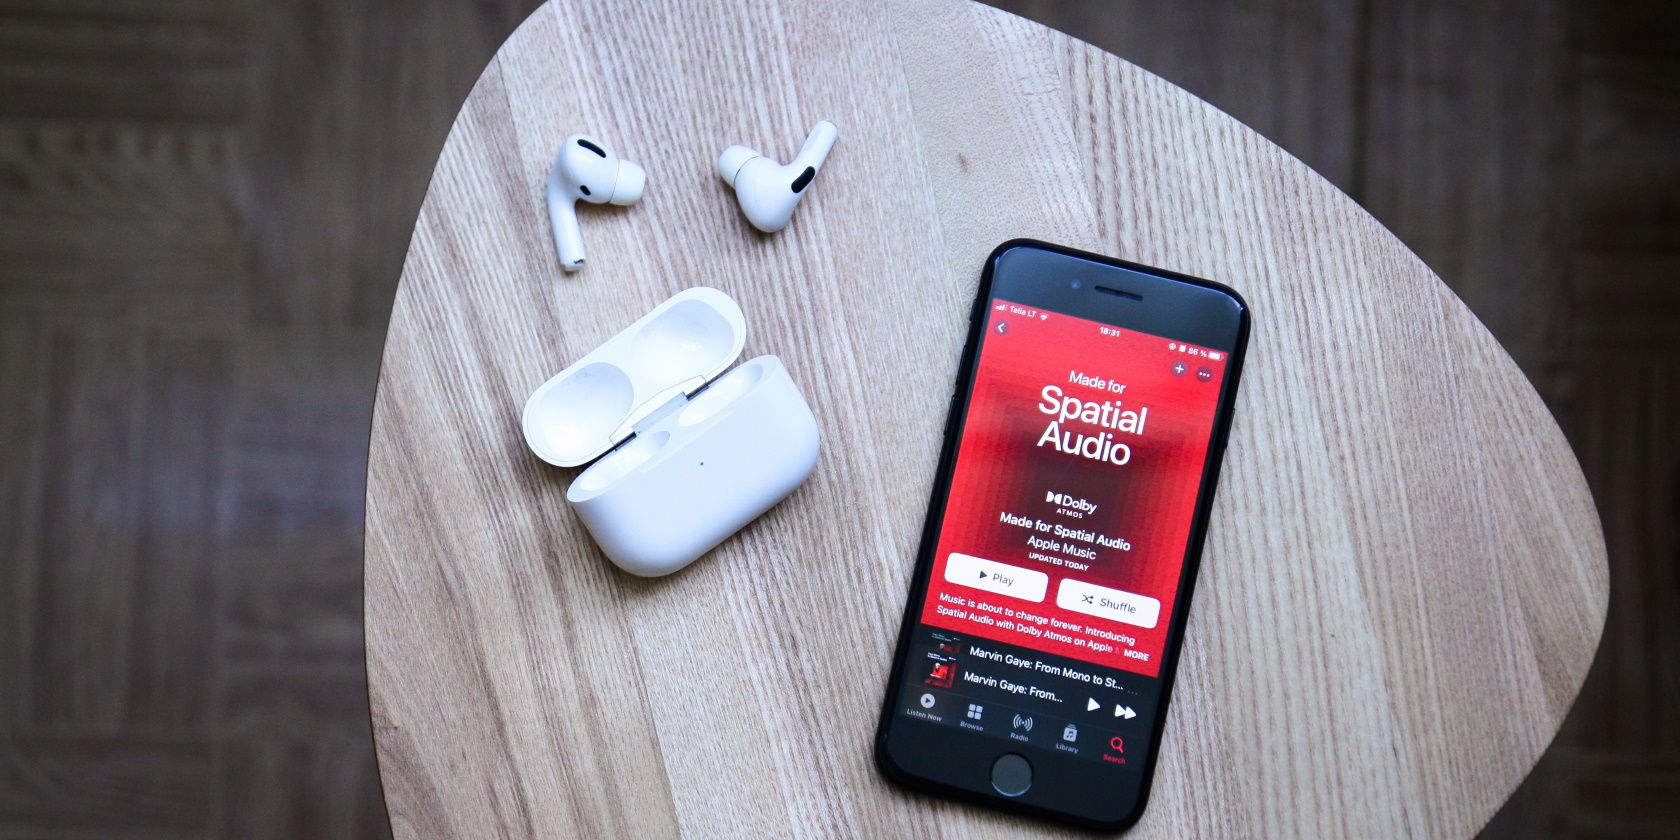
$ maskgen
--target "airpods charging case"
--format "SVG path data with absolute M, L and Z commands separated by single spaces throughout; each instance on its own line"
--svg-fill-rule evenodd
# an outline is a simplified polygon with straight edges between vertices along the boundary
M 744 316 L 735 301 L 719 290 L 696 286 L 671 297 L 620 333 L 537 388 L 524 405 L 522 424 L 527 445 L 540 459 L 562 468 L 591 463 L 570 485 L 565 496 L 605 554 L 619 567 L 639 576 L 660 576 L 683 568 L 791 493 L 813 470 L 821 441 L 813 413 L 777 356 L 762 355 L 723 373 L 739 356 L 747 337 Z

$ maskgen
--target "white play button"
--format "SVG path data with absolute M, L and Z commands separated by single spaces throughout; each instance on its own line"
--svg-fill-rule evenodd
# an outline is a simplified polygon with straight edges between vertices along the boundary
M 1094 698 L 1088 698 L 1087 711 L 1096 711 L 1102 704 Z
M 1048 575 L 1036 570 L 1017 567 L 959 553 L 951 553 L 948 557 L 945 569 L 945 578 L 948 582 L 1033 602 L 1044 602 L 1048 587 Z

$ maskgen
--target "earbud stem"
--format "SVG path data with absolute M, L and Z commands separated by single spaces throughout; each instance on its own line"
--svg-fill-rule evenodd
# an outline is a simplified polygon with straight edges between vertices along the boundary
M 837 138 L 837 127 L 831 121 L 821 120 L 813 127 L 796 158 L 790 165 L 799 170 L 806 168 L 820 169 Z
M 560 161 L 556 160 L 547 182 L 547 199 L 552 233 L 562 268 L 566 271 L 576 271 L 584 264 L 585 254 L 580 227 L 576 216 L 575 199 L 568 193 L 561 178 Z

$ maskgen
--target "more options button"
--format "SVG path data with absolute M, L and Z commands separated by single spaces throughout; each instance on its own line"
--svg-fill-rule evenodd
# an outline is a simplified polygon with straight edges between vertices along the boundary
M 944 572 L 945 580 L 951 583 L 1034 602 L 1042 602 L 1045 598 L 1048 586 L 1048 577 L 1045 573 L 1013 566 L 960 553 L 952 553 L 948 557 Z
M 1160 612 L 1160 601 L 1151 597 L 1100 586 L 1072 579 L 1063 579 L 1059 585 L 1056 602 L 1058 607 L 1068 610 L 1150 629 L 1157 625 Z

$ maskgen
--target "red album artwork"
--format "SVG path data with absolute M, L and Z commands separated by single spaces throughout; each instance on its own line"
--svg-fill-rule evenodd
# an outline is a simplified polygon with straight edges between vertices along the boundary
M 1157 677 L 1227 360 L 1222 352 L 1017 304 L 994 300 L 987 323 L 921 621 L 928 625 Z
M 930 657 L 928 673 L 924 680 L 924 684 L 935 687 L 948 689 L 953 686 L 956 676 L 957 663 L 955 659 L 936 660 Z

